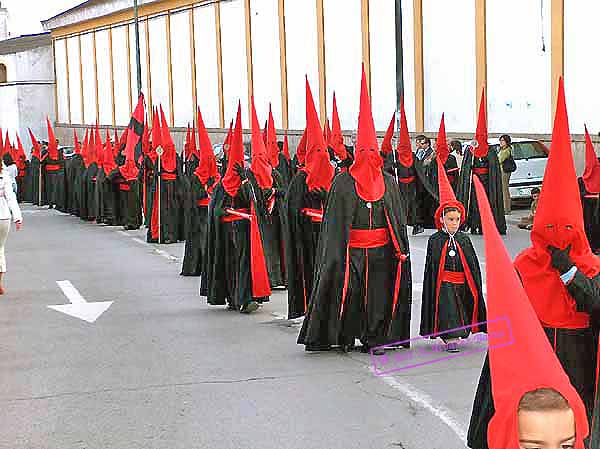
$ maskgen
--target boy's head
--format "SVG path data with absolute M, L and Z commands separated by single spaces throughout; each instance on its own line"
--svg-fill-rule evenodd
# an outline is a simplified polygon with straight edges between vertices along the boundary
M 442 217 L 443 226 L 446 231 L 451 235 L 455 234 L 458 230 L 460 226 L 461 220 L 461 214 L 458 208 L 452 207 L 444 209 Z
M 571 449 L 575 447 L 576 435 L 575 416 L 567 400 L 556 390 L 548 388 L 541 388 L 524 394 L 520 401 L 518 410 L 519 444 L 521 449 Z
M 540 193 L 540 189 L 536 187 L 531 190 L 532 199 L 535 201 L 537 201 L 539 198 Z

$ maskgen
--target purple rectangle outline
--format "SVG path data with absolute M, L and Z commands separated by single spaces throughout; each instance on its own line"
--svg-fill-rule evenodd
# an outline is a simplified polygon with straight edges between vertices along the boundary
M 444 331 L 445 332 L 434 333 L 423 336 L 419 336 L 398 342 L 390 343 L 370 348 L 370 356 L 374 369 L 375 376 L 382 376 L 408 369 L 440 362 L 443 361 L 465 356 L 470 354 L 482 352 L 491 348 L 499 348 L 508 346 L 514 343 L 514 338 L 508 317 L 504 316 L 491 320 L 480 322 L 465 326 Z M 438 337 L 444 334 L 455 331 L 470 328 L 484 324 L 492 323 L 498 321 L 505 321 L 510 338 L 510 341 L 503 343 L 476 349 L 465 352 L 449 355 L 445 357 L 427 361 L 385 371 L 379 371 L 377 368 L 376 357 L 382 357 L 374 355 L 374 351 L 378 349 L 384 349 L 401 345 L 402 344 L 416 340 L 424 340 L 433 336 Z

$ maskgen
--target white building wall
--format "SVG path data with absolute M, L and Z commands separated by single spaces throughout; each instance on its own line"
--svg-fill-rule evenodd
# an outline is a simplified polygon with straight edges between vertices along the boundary
M 191 52 L 190 15 L 190 11 L 184 11 L 171 15 L 170 19 L 172 59 L 173 98 L 174 118 L 174 125 L 181 127 L 186 126 L 190 122 L 193 126 L 194 121 L 195 105 L 193 104 L 192 87 Z
M 116 125 L 120 126 L 124 126 L 128 125 L 131 112 L 129 106 L 129 81 L 128 74 L 129 56 L 127 52 L 127 35 L 126 26 L 112 28 L 112 49 L 114 73 L 114 87 L 115 117 Z M 131 106 L 134 108 L 135 104 Z

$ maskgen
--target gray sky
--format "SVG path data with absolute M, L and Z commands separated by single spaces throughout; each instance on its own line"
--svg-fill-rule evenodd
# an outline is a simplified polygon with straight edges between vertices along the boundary
M 40 21 L 47 19 L 57 14 L 83 2 L 85 0 L 0 0 L 2 7 L 8 9 L 9 17 L 9 32 L 12 37 L 25 34 L 31 34 L 38 33 L 43 31 Z

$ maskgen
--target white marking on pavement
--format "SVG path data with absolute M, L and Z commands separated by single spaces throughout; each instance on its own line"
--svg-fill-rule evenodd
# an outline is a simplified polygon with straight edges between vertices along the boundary
M 60 305 L 54 305 L 46 306 L 49 308 L 85 321 L 91 323 L 93 323 L 112 305 L 113 301 L 93 302 L 87 302 L 70 281 L 66 280 L 56 281 L 56 282 L 70 302 L 70 304 Z
M 148 245 L 146 241 L 139 239 L 141 238 L 133 237 L 132 240 L 142 245 L 146 246 Z
M 154 251 L 161 256 L 164 257 L 169 260 L 173 261 L 177 261 L 179 260 L 178 257 L 174 256 L 163 250 L 158 249 L 154 248 Z
M 443 422 L 456 434 L 460 441 L 464 443 L 467 438 L 467 430 L 462 426 L 457 417 L 455 417 L 452 411 L 440 404 L 436 404 L 432 397 L 426 393 L 393 376 L 378 376 L 389 386 L 407 397 L 429 411 Z M 373 371 L 373 367 L 370 367 L 371 371 Z

